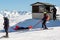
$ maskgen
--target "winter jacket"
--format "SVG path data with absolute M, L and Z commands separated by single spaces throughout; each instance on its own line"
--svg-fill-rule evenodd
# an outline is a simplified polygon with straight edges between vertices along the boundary
M 8 28 L 9 26 L 9 19 L 6 17 L 4 17 L 4 28 Z

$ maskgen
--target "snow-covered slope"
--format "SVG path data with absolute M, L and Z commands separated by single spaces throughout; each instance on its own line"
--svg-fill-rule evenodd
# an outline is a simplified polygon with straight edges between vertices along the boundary
M 56 21 L 51 20 L 47 22 L 47 27 L 49 28 L 53 28 L 50 30 L 40 30 L 41 26 L 42 21 L 41 23 L 40 21 L 40 25 L 39 23 L 35 28 L 37 29 L 27 30 L 22 30 L 16 31 L 11 28 L 11 27 L 15 27 L 16 25 L 21 26 L 22 26 L 26 27 L 32 25 L 33 26 L 40 20 L 36 19 L 32 19 L 32 14 L 31 13 L 27 13 L 22 15 L 20 13 L 16 12 L 8 12 L 6 13 L 10 21 L 9 34 L 9 38 L 4 38 L 0 39 L 1 40 L 60 40 L 60 31 L 59 33 L 60 27 L 60 20 L 56 20 Z M 2 32 L 4 31 L 3 26 L 3 15 L 6 15 L 1 13 L 0 16 L 0 37 L 6 34 L 4 33 L 6 32 Z M 59 9 L 59 8 L 58 7 L 58 9 Z M 58 11 L 58 13 L 59 13 L 59 12 Z M 60 18 L 59 17 L 59 19 L 60 19 Z
M 31 13 L 24 13 L 26 14 L 22 13 L 19 13 L 16 11 L 15 10 L 11 12 L 9 11 L 4 10 L 6 11 L 1 11 L 0 15 L 1 14 L 3 16 L 7 16 L 8 17 L 10 21 L 10 25 L 13 25 L 17 23 L 25 20 L 26 19 L 32 18 L 31 15 Z M 2 18 L 2 17 L 1 16 L 1 18 Z
M 0 12 L 1 16 L 7 16 L 9 18 L 10 25 L 12 27 L 12 26 L 15 26 L 18 25 L 19 26 L 27 27 L 30 26 L 31 24 L 32 26 L 35 25 L 40 20 L 32 19 L 32 15 L 31 12 L 26 12 L 26 13 L 20 12 L 20 11 L 19 12 L 15 10 L 12 11 L 7 11 L 7 10 L 3 11 Z M 57 8 L 57 14 L 60 14 L 60 11 L 59 10 L 60 10 L 60 8 L 59 7 L 56 7 Z M 3 24 L 3 17 L 0 17 L 1 18 L 1 21 L 2 21 L 1 26 L 4 26 L 2 25 Z M 60 21 L 59 20 L 55 22 L 58 23 L 58 26 L 60 26 L 59 23 L 60 23 Z M 50 26 L 51 25 L 51 23 L 48 23 L 48 26 Z M 52 20 L 50 22 L 52 22 L 52 24 L 54 24 L 54 22 Z M 37 25 L 39 27 L 40 26 L 41 27 L 41 22 L 40 25 Z M 34 21 L 32 22 L 32 21 Z M 58 23 L 59 22 L 59 23 Z M 50 24 L 50 25 L 49 25 Z

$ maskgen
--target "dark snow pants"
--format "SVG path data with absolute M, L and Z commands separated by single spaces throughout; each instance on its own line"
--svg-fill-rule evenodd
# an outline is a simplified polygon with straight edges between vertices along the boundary
M 42 23 L 42 28 L 47 29 L 46 25 L 46 21 L 45 19 Z
M 8 27 L 5 26 L 4 28 L 6 33 L 7 38 L 8 36 Z M 6 28 L 5 29 L 5 27 L 6 27 Z

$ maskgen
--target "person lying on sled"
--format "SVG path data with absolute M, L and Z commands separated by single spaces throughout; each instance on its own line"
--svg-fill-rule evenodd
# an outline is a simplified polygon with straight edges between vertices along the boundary
M 32 26 L 25 27 L 21 27 L 17 26 L 13 29 L 15 30 L 19 30 L 28 29 L 32 29 Z

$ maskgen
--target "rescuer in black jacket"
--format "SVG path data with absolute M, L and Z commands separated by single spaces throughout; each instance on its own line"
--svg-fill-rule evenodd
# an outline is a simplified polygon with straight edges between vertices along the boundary
M 7 17 L 3 17 L 4 19 L 4 23 L 3 23 L 6 34 L 5 38 L 6 37 L 8 37 L 8 33 L 9 23 L 9 19 Z

